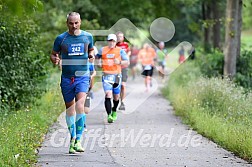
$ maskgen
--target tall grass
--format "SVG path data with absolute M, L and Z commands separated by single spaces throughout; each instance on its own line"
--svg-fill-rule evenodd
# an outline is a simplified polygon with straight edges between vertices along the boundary
M 181 116 L 183 118 L 184 122 L 190 125 L 201 134 L 211 139 L 223 147 L 233 152 L 246 160 L 252 161 L 252 131 L 251 127 L 252 123 L 252 94 L 244 91 L 243 88 L 237 86 L 227 79 L 215 78 L 205 78 L 200 75 L 200 71 L 194 67 L 193 63 L 185 63 L 175 72 L 171 76 L 168 83 L 168 86 L 163 89 L 164 93 L 171 101 L 176 111 L 176 114 Z
M 59 87 L 59 74 L 53 74 L 49 79 L 47 84 L 49 91 L 43 95 L 41 99 L 38 99 L 35 103 L 30 106 L 28 106 L 24 109 L 18 111 L 14 111 L 7 115 L 1 115 L 0 118 L 1 122 L 0 123 L 0 167 L 11 166 L 32 166 L 36 161 L 37 148 L 39 147 L 43 140 L 44 135 L 47 131 L 49 126 L 54 122 L 58 116 L 64 109 L 63 101 L 61 98 Z

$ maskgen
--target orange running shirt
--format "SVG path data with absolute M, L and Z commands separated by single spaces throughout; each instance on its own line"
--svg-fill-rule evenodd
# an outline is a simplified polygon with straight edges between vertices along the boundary
M 107 47 L 103 47 L 102 52 L 102 68 L 104 73 L 109 74 L 120 74 L 121 72 L 121 65 L 118 65 L 114 63 L 114 59 L 117 59 L 121 61 L 121 56 L 120 54 L 121 48 L 118 47 L 114 48 L 110 48 L 106 46 Z
M 155 50 L 153 48 L 150 48 L 146 49 L 141 49 L 138 54 L 138 58 L 141 62 L 143 66 L 148 65 L 154 65 L 154 59 L 156 55 Z

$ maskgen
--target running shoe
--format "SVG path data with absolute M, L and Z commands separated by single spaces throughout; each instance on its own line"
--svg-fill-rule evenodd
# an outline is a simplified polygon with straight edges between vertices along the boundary
M 125 106 L 123 102 L 121 102 L 121 104 L 119 108 L 119 110 L 125 110 Z
M 113 121 L 116 121 L 117 119 L 117 112 L 113 111 L 112 110 L 112 115 Z
M 76 150 L 74 148 L 75 144 L 75 140 L 72 140 L 70 141 L 69 154 L 75 154 L 76 152 Z
M 108 123 L 113 123 L 113 118 L 111 114 L 109 114 L 108 117 Z
M 80 152 L 84 152 L 84 149 L 81 145 L 81 144 L 80 140 L 76 140 L 74 147 L 75 151 Z

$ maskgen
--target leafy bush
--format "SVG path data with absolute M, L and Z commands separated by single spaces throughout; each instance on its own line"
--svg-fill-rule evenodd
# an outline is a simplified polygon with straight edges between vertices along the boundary
M 217 50 L 213 50 L 209 53 L 204 53 L 199 49 L 198 49 L 201 55 L 196 62 L 200 68 L 201 71 L 204 76 L 209 77 L 222 77 L 223 73 L 224 61 L 224 55 L 221 51 Z M 234 82 L 240 86 L 243 86 L 244 88 L 251 89 L 252 87 L 252 51 L 244 50 L 241 53 L 240 57 L 237 59 L 237 63 L 236 67 L 237 72 L 235 76 Z
M 16 109 L 27 104 L 32 101 L 35 97 L 39 96 L 44 89 L 38 85 L 44 80 L 46 73 L 46 68 L 44 64 L 48 59 L 40 49 L 39 40 L 37 36 L 38 30 L 35 23 L 29 18 L 25 18 L 22 20 L 13 20 L 9 21 L 0 16 L 0 44 L 1 42 L 0 51 L 0 67 L 1 71 L 0 76 L 0 109 L 1 111 L 9 109 Z
M 251 89 L 252 87 L 252 51 L 250 51 L 244 50 L 239 58 L 237 62 L 237 73 L 235 77 L 235 82 L 241 86 L 245 87 L 243 88 L 247 88 Z
M 200 52 L 200 49 L 199 51 L 201 55 L 202 56 L 198 56 L 197 63 L 200 68 L 201 71 L 204 76 L 211 77 L 217 77 L 222 75 L 223 74 L 224 60 L 224 54 L 220 51 L 216 49 L 217 50 L 213 50 L 209 53 Z

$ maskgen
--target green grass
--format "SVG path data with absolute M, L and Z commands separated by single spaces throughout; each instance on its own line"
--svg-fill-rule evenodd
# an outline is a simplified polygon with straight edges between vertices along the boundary
M 9 112 L 9 115 L 1 115 L 0 118 L 1 122 L 0 123 L 0 167 L 11 166 L 31 166 L 35 163 L 37 158 L 37 154 L 36 150 L 41 144 L 43 140 L 44 135 L 47 131 L 49 126 L 54 122 L 55 122 L 59 114 L 64 110 L 64 106 L 62 98 L 60 93 L 59 84 L 60 74 L 54 74 L 48 79 L 47 86 L 49 89 L 49 91 L 36 101 L 36 103 L 21 110 Z
M 203 111 L 199 112 L 199 111 L 196 107 L 196 109 L 189 112 L 188 122 L 187 123 L 191 124 L 191 126 L 201 134 L 207 137 L 220 145 L 224 148 L 231 151 L 232 152 L 246 160 L 251 161 L 252 153 L 251 148 L 252 150 L 252 137 L 251 139 L 252 134 L 252 130 L 247 126 L 238 125 L 231 122 L 226 121 L 222 118 L 215 115 L 212 115 Z
M 179 67 L 174 73 L 172 73 L 168 82 L 168 86 L 163 89 L 164 94 L 172 103 L 175 109 L 177 115 L 181 116 L 184 122 L 188 124 L 201 134 L 211 139 L 223 147 L 239 156 L 245 160 L 252 161 L 252 132 L 251 128 L 252 122 L 252 94 L 250 93 L 245 94 L 244 90 L 226 79 L 214 78 L 207 78 L 201 77 L 200 71 L 196 68 L 192 62 L 187 62 Z

